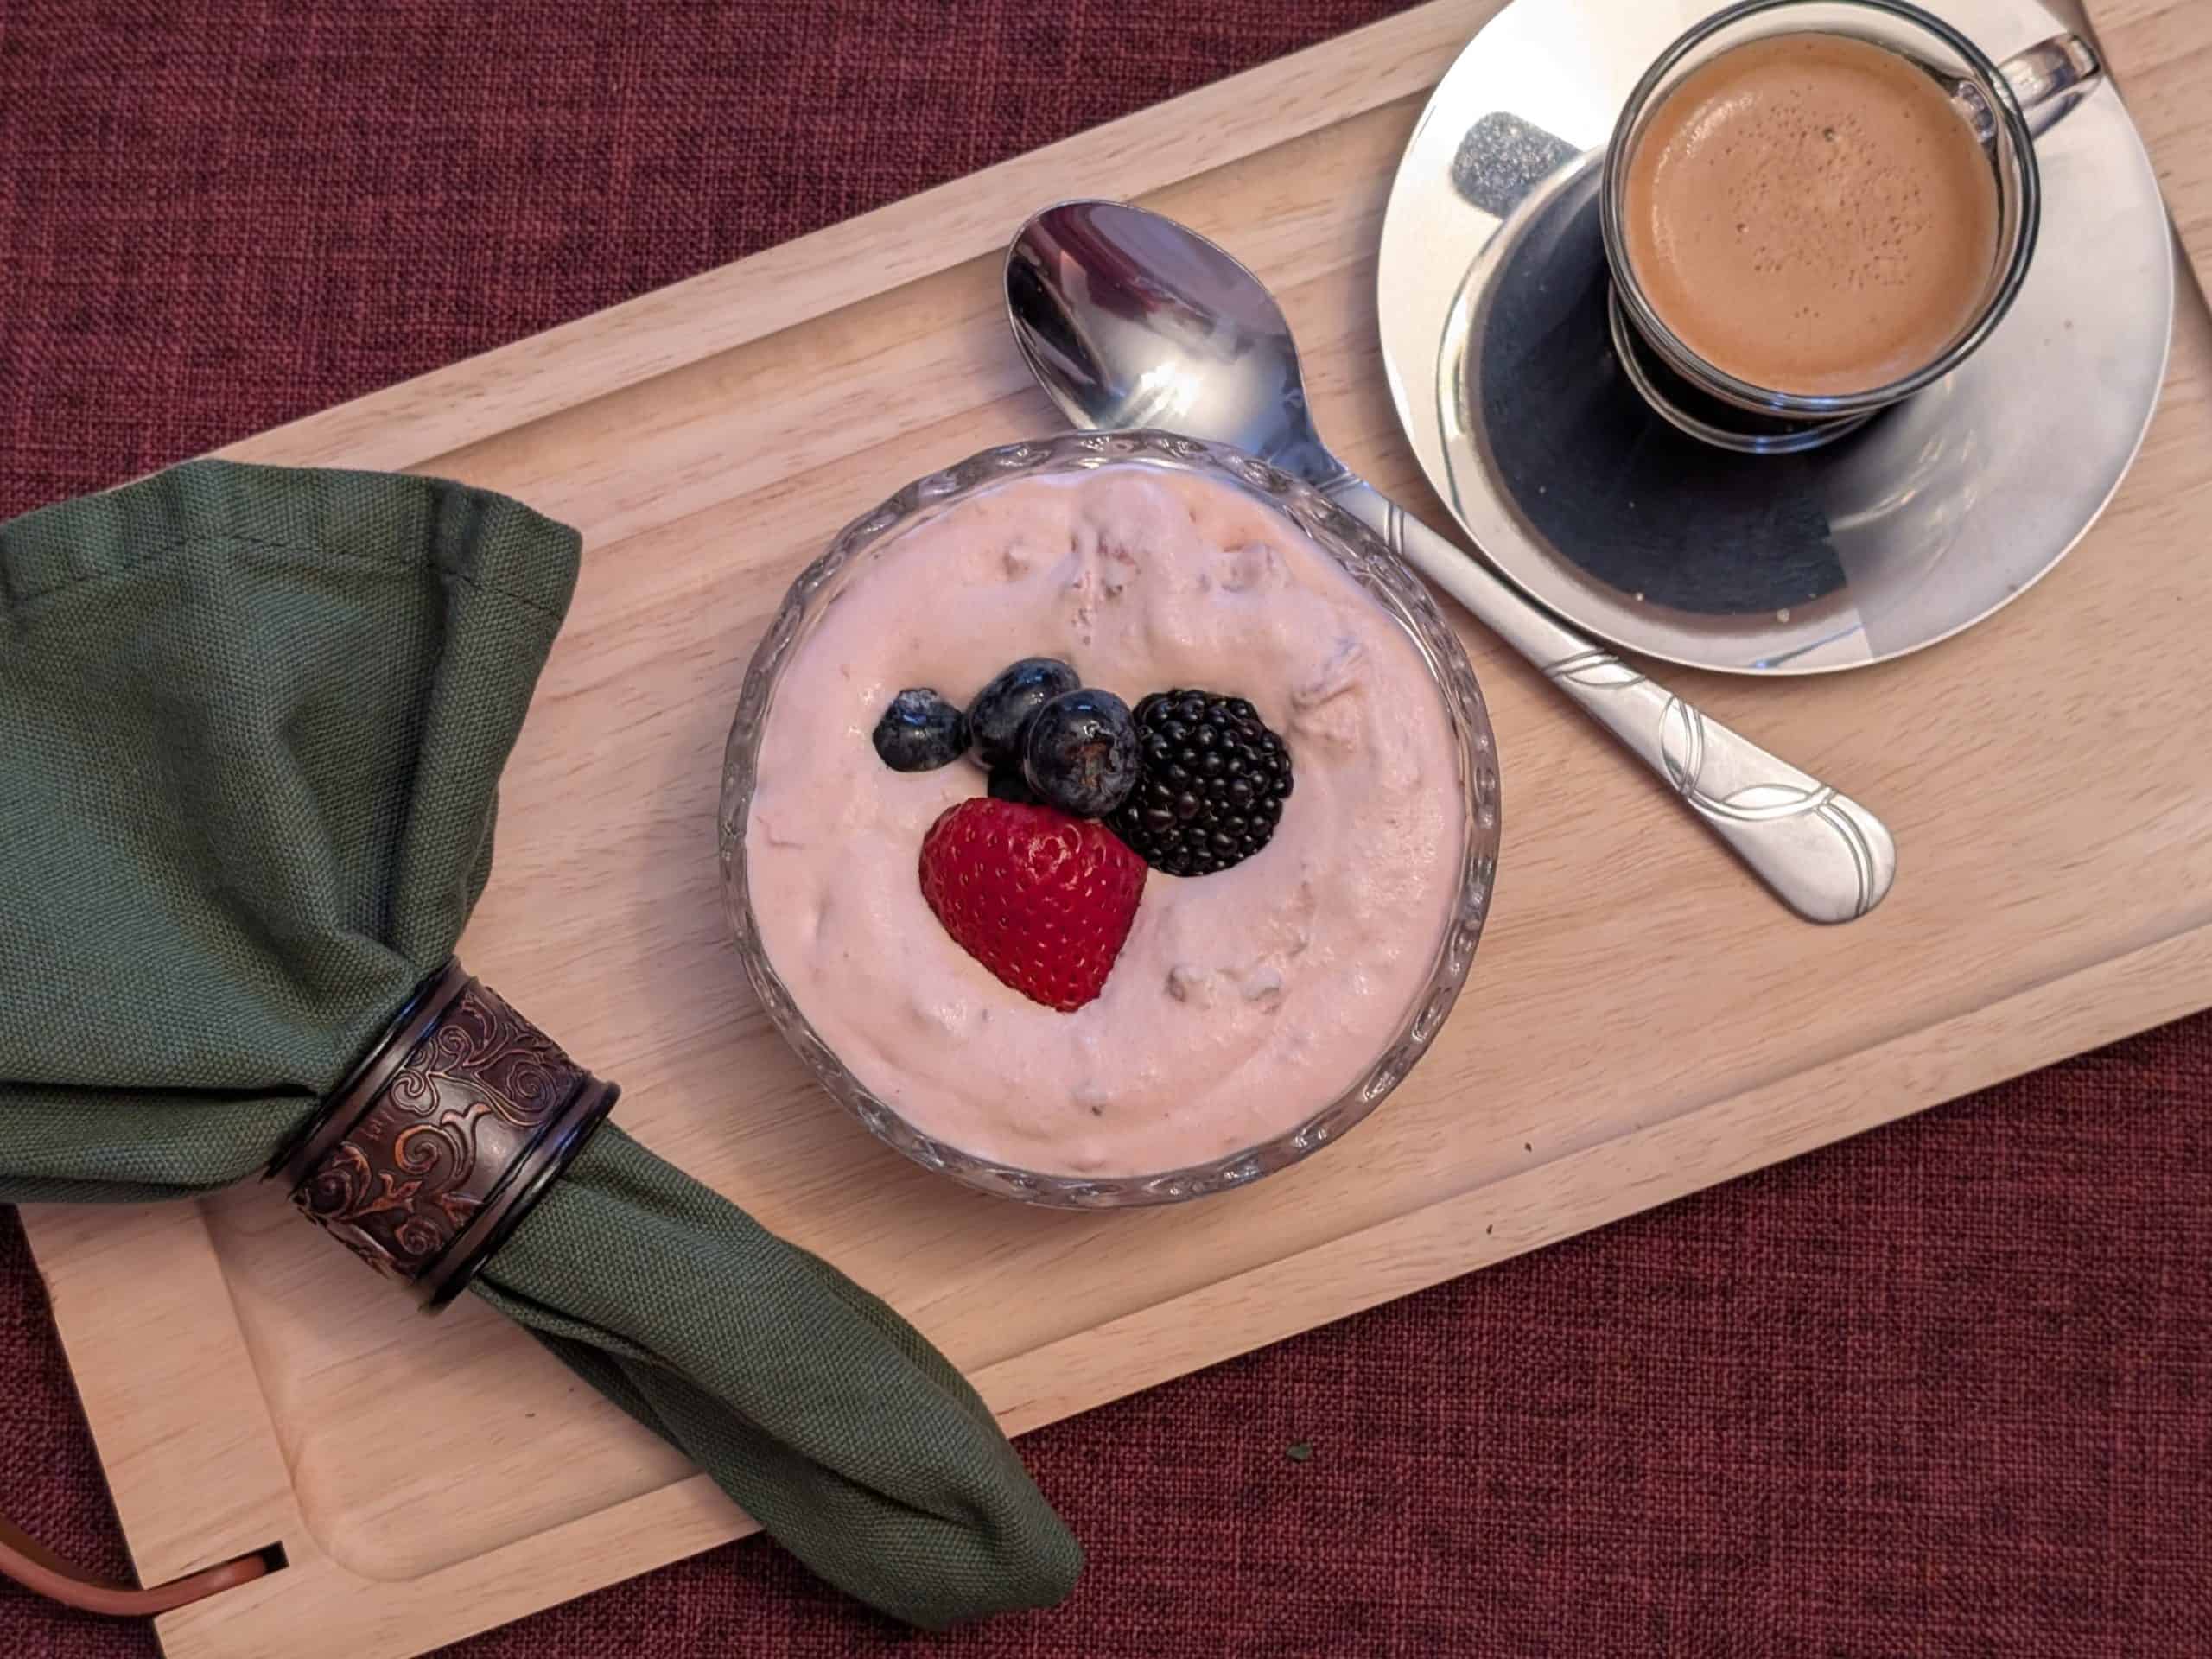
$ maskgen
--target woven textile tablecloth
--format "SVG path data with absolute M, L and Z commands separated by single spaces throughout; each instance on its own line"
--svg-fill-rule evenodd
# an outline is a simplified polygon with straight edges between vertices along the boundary
M 1091 1554 L 1084 1585 L 1063 1610 L 938 1637 L 909 1637 L 832 1597 L 760 1540 L 734 1545 L 448 1649 L 455 1659 L 671 1659 L 900 1652 L 1042 1659 L 1489 1655 L 1962 1656 L 2212 1654 L 2212 1019 L 2201 1017 L 1045 1430 L 1021 1445 Z M 0 518 L 121 479 L 613 303 L 1373 19 L 1389 0 L 889 0 L 886 3 L 477 0 L 0 0 Z M 81 1560 L 128 1567 L 21 1230 L 0 1211 L 0 1497 L 6 1510 Z M 151 1659 L 150 1630 L 59 1612 L 0 1584 L 0 1656 Z

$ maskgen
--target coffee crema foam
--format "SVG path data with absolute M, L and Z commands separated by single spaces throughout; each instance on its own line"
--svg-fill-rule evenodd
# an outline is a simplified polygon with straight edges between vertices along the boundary
M 1759 388 L 1802 395 L 1843 395 L 1885 386 L 1929 364 L 1971 323 L 1983 302 L 1998 253 L 2000 207 L 1992 166 L 1974 131 L 1939 82 L 1910 60 L 1868 41 L 1829 33 L 1798 33 L 1758 40 L 1728 50 L 1686 75 L 1652 111 L 1630 157 L 1624 196 L 1626 254 L 1649 304 L 1683 344 L 1714 367 Z

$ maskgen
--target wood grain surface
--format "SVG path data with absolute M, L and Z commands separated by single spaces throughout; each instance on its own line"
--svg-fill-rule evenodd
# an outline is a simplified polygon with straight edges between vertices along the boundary
M 1138 197 L 1223 240 L 1275 288 L 1299 334 L 1321 424 L 1352 465 L 1440 524 L 1389 411 L 1372 322 L 1373 253 L 1389 179 L 1427 91 L 1495 0 L 1438 3 L 717 272 L 237 446 L 240 457 L 435 471 L 512 493 L 585 531 L 583 581 L 505 779 L 498 870 L 461 948 L 467 963 L 597 1072 L 622 1083 L 626 1127 L 760 1217 L 886 1295 L 966 1369 L 1014 1433 L 2212 1004 L 2212 715 L 2191 673 L 2212 569 L 2192 556 L 2212 528 L 2212 317 L 2185 288 L 2164 400 L 2137 467 L 2083 547 L 2019 603 L 1936 652 L 1843 677 L 1776 683 L 1680 675 L 1686 695 L 1885 814 L 1904 849 L 1897 891 L 1866 922 L 1828 931 L 1795 922 L 1522 663 L 1460 619 L 1501 741 L 1506 831 L 1497 906 L 1465 997 L 1425 1065 L 1346 1146 L 1240 1194 L 1179 1209 L 1099 1217 L 1038 1211 L 963 1191 L 886 1151 L 817 1090 L 751 998 L 728 940 L 714 852 L 720 753 L 747 662 L 786 584 L 839 527 L 903 483 L 982 446 L 1057 429 L 1005 334 L 996 249 L 1033 205 L 1078 193 Z M 488 1310 L 468 1302 L 433 1323 L 257 1186 L 194 1209 L 25 1213 L 138 1568 L 148 1581 L 281 1540 L 289 1569 L 160 1624 L 173 1659 L 291 1659 L 311 1619 L 319 1659 L 397 1659 L 713 1544 L 747 1524 L 711 1484 Z M 2160 158 L 2186 189 L 2212 189 L 2202 151 Z
M 2212 293 L 2212 4 L 2206 0 L 2083 0 L 2095 38 L 2150 149 L 2169 207 L 2203 292 Z

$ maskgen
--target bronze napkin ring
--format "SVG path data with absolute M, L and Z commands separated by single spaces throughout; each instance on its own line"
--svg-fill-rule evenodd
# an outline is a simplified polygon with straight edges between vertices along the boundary
M 617 1101 L 620 1088 L 581 1069 L 552 1041 L 454 962 L 422 986 L 270 1173 L 290 1182 L 294 1201 L 305 1214 L 379 1271 L 413 1287 L 427 1313 L 446 1306 L 499 1248 L 580 1150 Z
M 301 1210 L 383 1273 L 413 1285 L 428 1312 L 448 1305 L 507 1238 L 579 1151 L 615 1103 L 620 1090 L 577 1067 L 560 1048 L 454 962 L 417 989 L 365 1058 L 269 1172 L 287 1177 Z M 79 1609 L 116 1615 L 156 1615 L 246 1583 L 283 1564 L 281 1549 L 257 1552 L 148 1589 L 107 1582 L 68 1564 L 0 1516 L 0 1576 Z

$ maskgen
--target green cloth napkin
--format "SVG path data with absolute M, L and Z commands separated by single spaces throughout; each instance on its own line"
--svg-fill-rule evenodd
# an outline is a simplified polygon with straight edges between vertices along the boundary
M 508 499 L 437 480 L 198 462 L 0 525 L 0 1203 L 182 1198 L 256 1176 L 454 946 L 491 868 L 495 788 L 576 579 L 578 537 Z M 891 1614 L 926 1627 L 1062 1598 L 1081 1557 L 974 1391 L 907 1324 L 822 1261 L 785 1243 L 607 1124 L 483 1272 L 475 1288 L 633 1415 L 683 1449 L 822 1577 Z M 338 1249 L 302 1221 L 301 1249 Z

